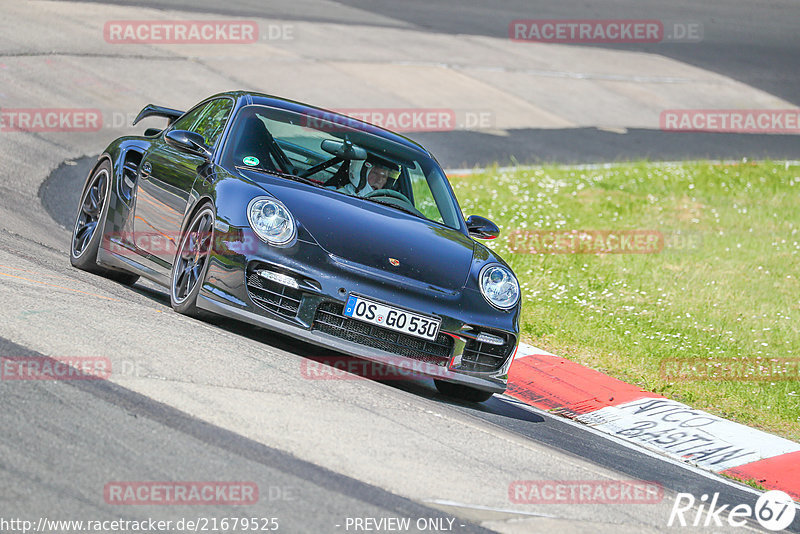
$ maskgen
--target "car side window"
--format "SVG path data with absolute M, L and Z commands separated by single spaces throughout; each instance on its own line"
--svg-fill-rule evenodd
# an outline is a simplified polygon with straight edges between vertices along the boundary
M 411 182 L 415 207 L 428 218 L 437 222 L 444 223 L 428 181 L 422 169 L 415 163 L 414 167 L 407 166 L 408 172 Z
M 202 135 L 207 146 L 214 147 L 216 143 L 223 131 L 232 109 L 233 102 L 226 98 L 222 98 L 213 101 L 203 108 L 202 112 L 196 122 L 192 127 L 192 131 Z
M 184 130 L 193 131 L 192 128 L 197 121 L 202 112 L 211 104 L 207 104 L 198 106 L 184 115 L 172 124 L 172 130 Z
M 188 130 L 202 135 L 205 141 L 206 145 L 213 148 L 220 136 L 230 115 L 234 103 L 230 99 L 224 98 L 220 98 L 197 107 L 186 114 L 173 124 L 172 128 L 176 130 Z

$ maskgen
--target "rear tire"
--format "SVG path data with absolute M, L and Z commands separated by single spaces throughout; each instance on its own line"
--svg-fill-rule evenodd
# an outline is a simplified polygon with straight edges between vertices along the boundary
M 111 164 L 105 159 L 93 172 L 87 181 L 82 194 L 77 213 L 70 246 L 70 264 L 79 269 L 96 274 L 126 285 L 131 285 L 137 281 L 139 276 L 134 274 L 106 269 L 97 265 L 97 254 L 103 237 L 102 232 L 107 217 L 110 195 L 112 170 Z
M 478 403 L 488 401 L 493 395 L 493 393 L 454 383 L 437 380 L 433 380 L 438 391 L 443 395 L 465 401 Z
M 196 305 L 198 295 L 203 284 L 209 263 L 209 257 L 212 250 L 215 213 L 211 205 L 207 203 L 195 213 L 182 236 L 173 264 L 170 280 L 170 299 L 172 308 L 179 313 L 197 318 L 205 315 Z

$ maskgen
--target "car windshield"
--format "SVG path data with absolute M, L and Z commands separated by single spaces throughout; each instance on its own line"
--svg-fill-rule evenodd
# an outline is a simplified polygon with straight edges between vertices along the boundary
M 438 165 L 429 157 L 415 150 L 354 127 L 356 122 L 344 123 L 347 118 L 323 112 L 314 115 L 302 114 L 260 105 L 250 105 L 242 108 L 237 115 L 223 153 L 223 160 L 236 166 L 303 180 L 344 194 L 387 205 L 402 211 L 457 229 L 461 228 L 462 216 L 448 186 L 446 178 Z

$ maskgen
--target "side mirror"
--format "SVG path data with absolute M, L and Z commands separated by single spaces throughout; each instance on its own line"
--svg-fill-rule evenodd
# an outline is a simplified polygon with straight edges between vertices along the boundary
M 183 130 L 170 130 L 165 136 L 165 140 L 167 144 L 190 153 L 201 156 L 208 160 L 212 159 L 212 150 L 205 144 L 205 140 L 201 135 L 194 132 Z
M 474 237 L 480 239 L 492 239 L 497 238 L 500 232 L 498 226 L 491 221 L 483 217 L 475 215 L 473 215 L 467 218 L 466 222 L 469 234 Z

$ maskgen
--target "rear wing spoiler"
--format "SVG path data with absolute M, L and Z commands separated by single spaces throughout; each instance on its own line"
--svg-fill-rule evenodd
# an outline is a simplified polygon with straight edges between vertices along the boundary
M 138 122 L 147 117 L 154 116 L 163 117 L 168 119 L 168 123 L 171 124 L 178 118 L 184 114 L 185 112 L 169 108 L 149 104 L 143 108 L 132 123 L 135 126 Z

